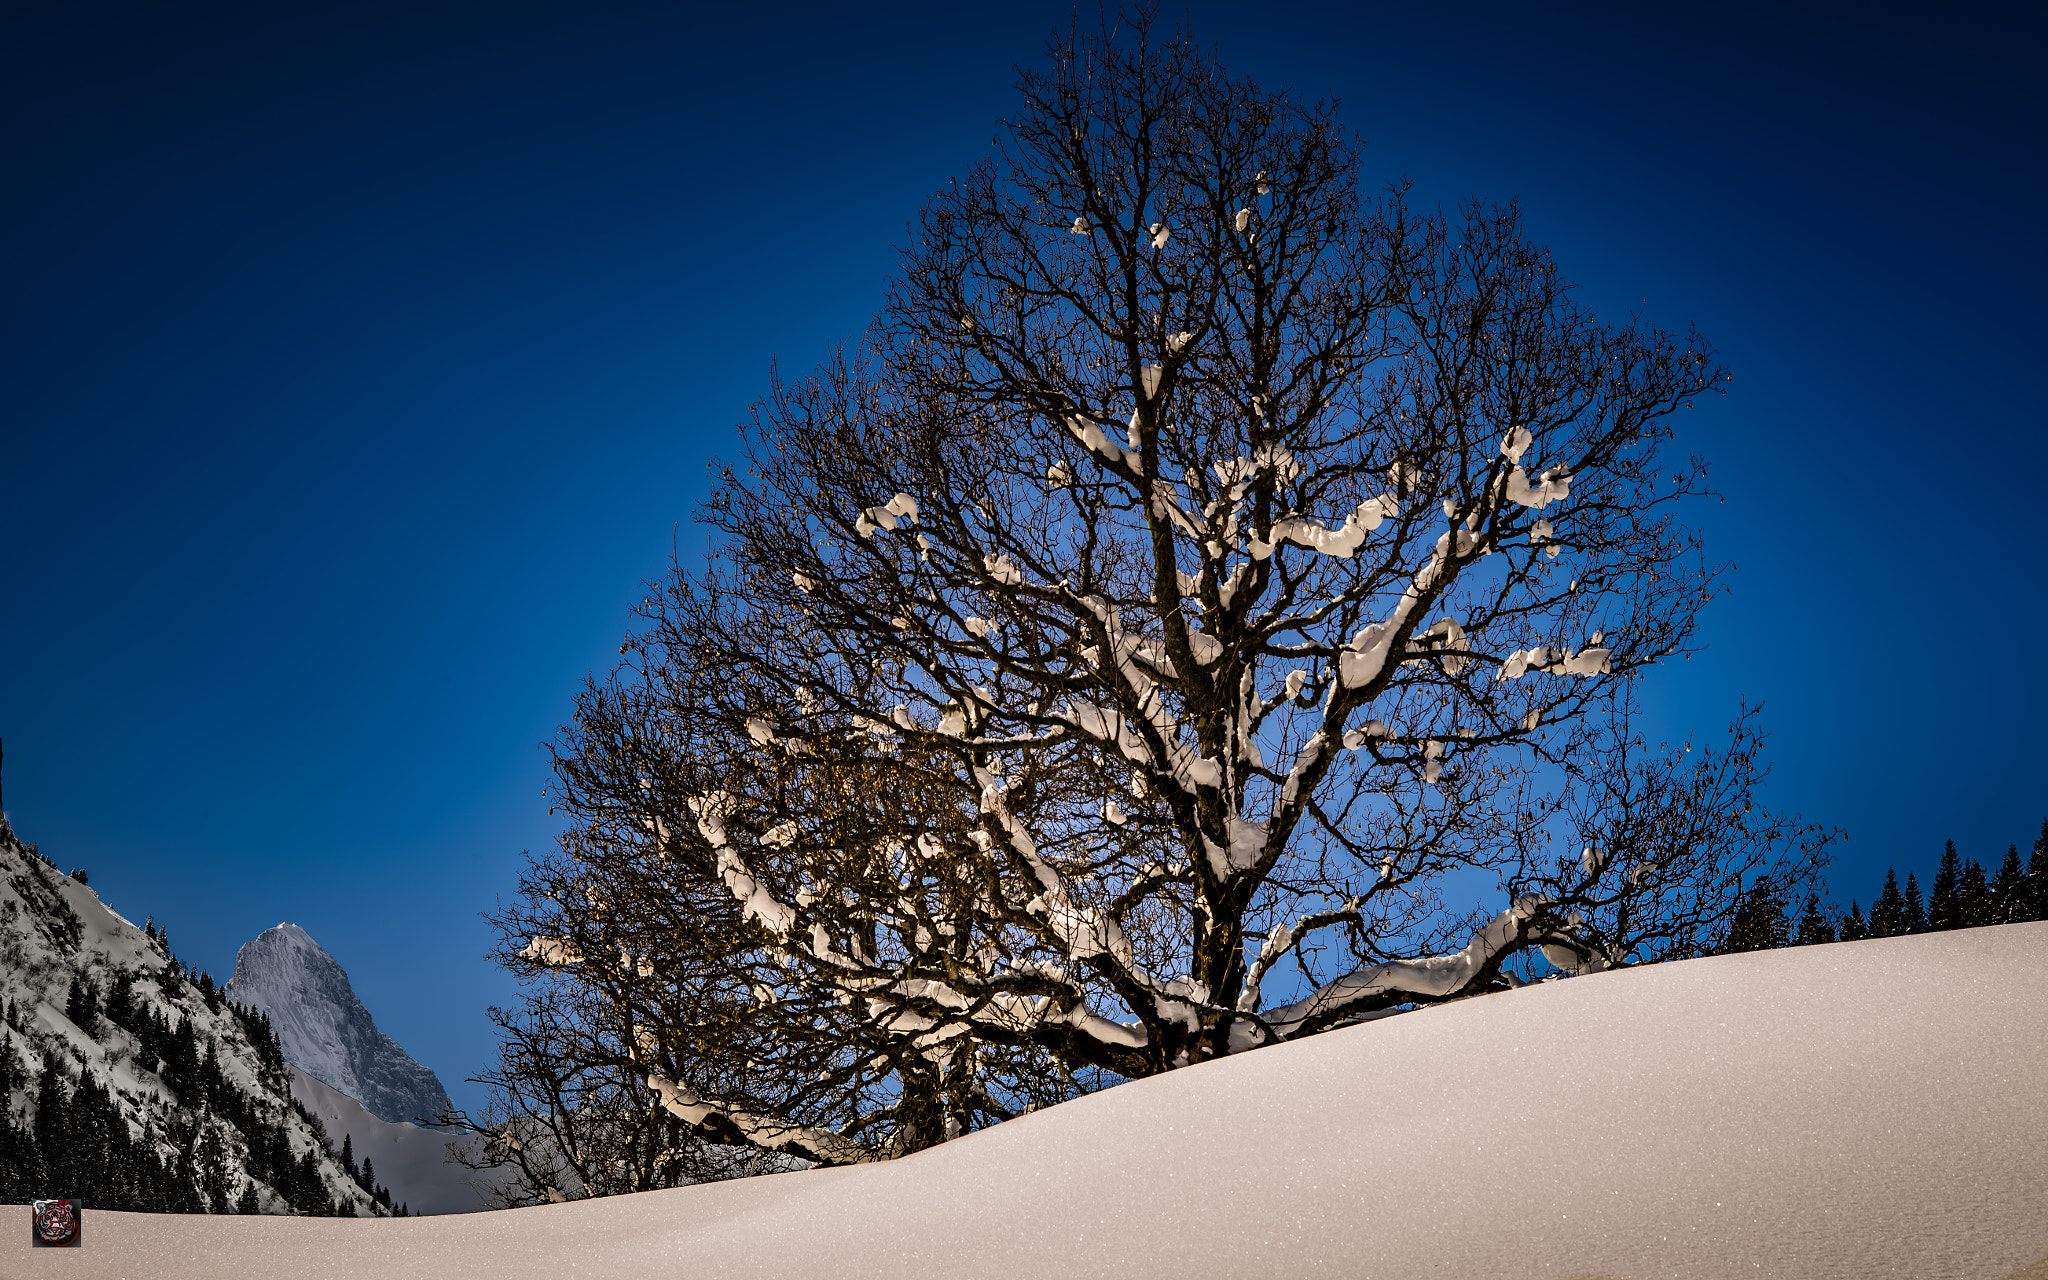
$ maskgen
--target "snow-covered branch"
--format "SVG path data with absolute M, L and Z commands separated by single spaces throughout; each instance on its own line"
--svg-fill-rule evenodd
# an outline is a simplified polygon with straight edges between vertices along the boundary
M 1074 46 L 1026 82 L 995 159 L 933 198 L 867 338 L 798 380 L 776 382 L 706 509 L 715 555 L 650 596 L 620 673 L 588 690 L 557 754 L 573 854 L 518 940 L 521 963 L 621 1010 L 619 1058 L 672 1116 L 729 1140 L 826 1161 L 911 1149 L 1109 1078 L 1145 1075 L 1399 1007 L 1473 994 L 1545 946 L 1576 969 L 1611 962 L 1623 867 L 1532 872 L 1574 786 L 1604 775 L 1599 726 L 1630 681 L 1686 649 L 1715 579 L 1672 510 L 1702 479 L 1662 459 L 1673 410 L 1722 381 L 1703 341 L 1589 315 L 1510 206 L 1431 213 L 1373 188 L 1329 110 L 1222 76 L 1190 45 L 1156 46 Z M 1513 905 L 1490 904 L 1443 901 L 1444 885 L 1512 883 Z M 1295 961 L 1311 989 L 1278 990 Z

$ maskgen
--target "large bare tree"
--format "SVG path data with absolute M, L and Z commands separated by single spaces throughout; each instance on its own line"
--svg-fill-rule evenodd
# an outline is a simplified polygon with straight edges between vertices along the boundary
M 588 690 L 556 749 L 558 796 L 576 827 L 541 888 L 499 921 L 537 981 L 610 984 L 635 1033 L 614 1038 L 614 1068 L 643 1078 L 663 1112 L 708 1137 L 836 1163 L 894 1155 L 1082 1090 L 1514 983 L 1534 953 L 1575 972 L 1700 951 L 1756 878 L 1810 879 L 1819 855 L 1812 833 L 1755 808 L 1758 733 L 1746 715 L 1729 750 L 1647 757 L 1628 726 L 1629 689 L 1651 667 L 1684 655 L 1717 579 L 1676 507 L 1704 492 L 1704 463 L 1671 458 L 1674 421 L 1727 377 L 1700 336 L 1595 319 L 1507 205 L 1418 210 L 1400 184 L 1374 193 L 1334 109 L 1229 77 L 1189 39 L 1139 21 L 1114 34 L 1056 39 L 989 157 L 930 201 L 871 331 L 809 376 L 773 384 L 705 516 L 719 534 L 710 565 L 677 572 L 646 601 L 624 666 Z

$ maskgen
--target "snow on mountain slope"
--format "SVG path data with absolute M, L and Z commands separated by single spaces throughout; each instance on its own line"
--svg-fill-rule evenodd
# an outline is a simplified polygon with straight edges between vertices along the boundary
M 1124 1085 L 887 1164 L 806 1172 L 499 1213 L 375 1222 L 92 1215 L 89 1245 L 66 1275 L 386 1277 L 739 1276 L 1034 1277 L 1613 1277 L 2006 1280 L 2048 1257 L 2048 922 L 1722 957 L 1576 978 L 1441 1006 Z M 24 1232 L 3 1234 L 0 1265 L 26 1269 Z
M 74 1104 L 87 1080 L 104 1090 L 126 1129 L 111 1146 L 130 1147 L 180 1170 L 194 1151 L 217 1142 L 227 1165 L 213 1210 L 226 1213 L 249 1188 L 263 1213 L 304 1210 L 382 1213 L 325 1148 L 313 1126 L 293 1109 L 282 1062 L 258 1019 L 246 1019 L 171 957 L 163 943 L 106 906 L 82 880 L 61 873 L 22 843 L 0 817 L 0 1010 L 0 1053 L 11 1054 L 14 1077 L 27 1085 L 0 1099 L 24 1128 L 37 1119 L 37 1077 L 48 1065 Z M 70 1004 L 74 980 L 89 994 L 90 1014 Z M 97 1144 L 89 1150 L 121 1160 L 133 1153 L 105 1152 Z M 88 1185 L 72 1193 L 42 1192 L 93 1196 Z M 176 1181 L 191 1186 L 190 1174 L 180 1172 Z
M 487 1207 L 469 1180 L 480 1175 L 446 1161 L 446 1145 L 451 1141 L 475 1142 L 473 1137 L 463 1137 L 402 1122 L 388 1122 L 371 1114 L 357 1101 L 293 1067 L 291 1071 L 292 1095 L 323 1123 L 332 1143 L 350 1137 L 355 1158 L 373 1162 L 376 1182 L 389 1188 L 393 1201 L 407 1205 L 414 1214 L 442 1214 L 478 1211 Z
M 235 974 L 227 986 L 228 997 L 262 1012 L 270 1019 L 291 1065 L 364 1105 L 371 1114 L 387 1122 L 437 1117 L 451 1106 L 439 1079 L 381 1031 L 355 994 L 342 966 L 300 927 L 282 922 L 243 946 L 238 953 Z

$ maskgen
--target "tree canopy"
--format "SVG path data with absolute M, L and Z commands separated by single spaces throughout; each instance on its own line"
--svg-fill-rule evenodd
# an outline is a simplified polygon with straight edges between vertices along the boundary
M 1705 493 L 1705 463 L 1670 453 L 1678 416 L 1728 379 L 1701 335 L 1595 318 L 1507 205 L 1418 208 L 1404 184 L 1373 190 L 1334 108 L 1229 76 L 1187 36 L 1139 22 L 1116 33 L 1056 37 L 989 155 L 926 205 L 872 328 L 807 376 L 773 381 L 703 517 L 717 533 L 711 561 L 656 584 L 618 670 L 589 685 L 555 747 L 556 800 L 573 825 L 499 919 L 510 963 L 587 1005 L 579 1069 L 612 1073 L 699 1140 L 836 1163 L 896 1155 L 1094 1087 L 1515 983 L 1548 966 L 1581 972 L 1714 950 L 1752 892 L 1800 901 L 1825 840 L 1756 803 L 1762 733 L 1754 709 L 1741 712 L 1724 747 L 1648 746 L 1635 729 L 1634 686 L 1653 666 L 1685 658 L 1719 577 L 1677 508 Z

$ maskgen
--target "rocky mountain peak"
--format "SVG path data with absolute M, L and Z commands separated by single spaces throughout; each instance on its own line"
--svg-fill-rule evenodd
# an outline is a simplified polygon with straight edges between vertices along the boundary
M 380 1030 L 355 993 L 342 966 L 299 926 L 282 922 L 244 945 L 238 953 L 235 972 L 225 991 L 230 999 L 263 1012 L 274 1028 L 288 1062 L 337 1091 L 360 1101 L 372 1115 L 392 1123 L 437 1116 L 451 1105 L 439 1079 Z

